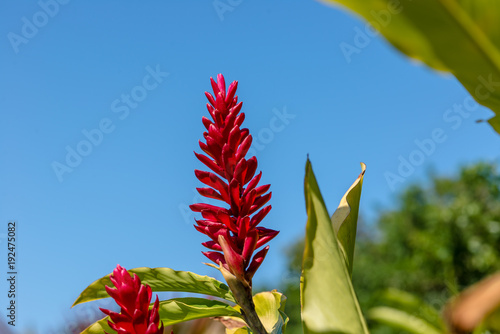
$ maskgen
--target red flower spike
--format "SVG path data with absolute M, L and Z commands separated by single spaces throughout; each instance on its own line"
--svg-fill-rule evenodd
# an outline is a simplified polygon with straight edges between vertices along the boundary
M 107 292 L 116 302 L 121 308 L 121 312 L 117 313 L 112 311 L 101 308 L 101 311 L 110 317 L 108 321 L 109 326 L 119 334 L 163 334 L 164 330 L 163 322 L 160 326 L 159 309 L 159 301 L 157 296 L 153 307 L 149 310 L 149 305 L 151 301 L 152 293 L 151 288 L 147 285 L 141 284 L 139 277 L 135 274 L 131 277 L 127 270 L 119 265 L 116 266 L 110 278 L 115 288 L 105 287 Z
M 210 78 L 213 94 L 205 93 L 208 100 L 207 108 L 212 119 L 202 116 L 202 122 L 207 131 L 203 134 L 204 140 L 199 143 L 203 154 L 195 153 L 196 157 L 213 172 L 195 170 L 196 177 L 209 188 L 196 188 L 202 196 L 223 201 L 227 204 L 227 208 L 201 203 L 190 205 L 192 211 L 201 213 L 205 220 L 196 220 L 195 228 L 212 239 L 202 244 L 211 251 L 202 253 L 212 261 L 223 266 L 240 280 L 250 284 L 253 275 L 264 259 L 269 246 L 257 251 L 277 235 L 278 231 L 263 228 L 258 225 L 271 209 L 271 205 L 261 208 L 271 199 L 270 185 L 258 186 L 263 172 L 257 173 L 257 157 L 245 158 L 252 144 L 252 137 L 246 128 L 240 129 L 245 118 L 245 113 L 240 113 L 242 105 L 236 94 L 238 84 L 235 80 L 228 87 L 227 91 L 224 77 L 220 73 L 216 80 Z

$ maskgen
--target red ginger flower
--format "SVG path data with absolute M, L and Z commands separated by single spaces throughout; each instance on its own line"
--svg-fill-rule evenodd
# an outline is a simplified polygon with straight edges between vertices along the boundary
M 213 172 L 195 170 L 196 177 L 209 187 L 196 189 L 202 196 L 219 200 L 229 204 L 229 209 L 202 203 L 190 205 L 192 211 L 201 213 L 204 219 L 196 220 L 195 228 L 212 239 L 202 244 L 213 251 L 203 252 L 211 261 L 222 265 L 240 280 L 249 282 L 266 256 L 269 246 L 267 246 L 252 256 L 254 252 L 276 236 L 280 232 L 257 226 L 271 209 L 270 205 L 263 207 L 271 198 L 270 185 L 257 186 L 263 173 L 255 174 L 257 167 L 257 160 L 255 156 L 245 159 L 252 142 L 252 137 L 246 128 L 240 129 L 245 117 L 245 113 L 240 113 L 242 104 L 235 95 L 237 87 L 237 80 L 231 83 L 226 93 L 225 81 L 223 75 L 219 73 L 216 83 L 211 77 L 211 83 L 215 97 L 206 91 L 205 94 L 208 99 L 207 108 L 213 120 L 203 117 L 202 121 L 208 132 L 203 133 L 206 142 L 199 141 L 200 148 L 208 155 L 194 153 L 198 159 Z
M 158 310 L 159 306 L 158 295 L 153 307 L 149 309 L 152 293 L 150 286 L 142 284 L 136 273 L 132 278 L 127 270 L 119 265 L 116 266 L 110 278 L 116 288 L 105 287 L 107 292 L 116 302 L 121 308 L 121 312 L 117 313 L 101 308 L 101 311 L 110 317 L 112 321 L 108 321 L 109 326 L 120 334 L 163 334 L 163 322 L 159 328 L 160 323 Z

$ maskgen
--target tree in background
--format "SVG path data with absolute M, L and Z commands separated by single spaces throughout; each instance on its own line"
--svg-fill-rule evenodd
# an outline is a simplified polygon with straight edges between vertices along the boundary
M 372 225 L 360 223 L 354 263 L 353 283 L 364 312 L 373 306 L 380 305 L 379 297 L 381 292 L 390 287 L 396 288 L 416 294 L 437 309 L 441 309 L 448 298 L 484 277 L 500 269 L 500 175 L 495 166 L 481 163 L 460 169 L 458 176 L 452 178 L 431 176 L 428 185 L 411 185 L 399 195 L 394 209 L 383 211 Z M 291 317 L 286 333 L 297 334 L 302 332 L 300 321 L 293 319 L 300 319 L 299 291 L 296 282 L 291 282 L 284 287 L 284 292 L 287 297 L 287 314 Z M 299 280 L 303 245 L 299 243 L 288 250 L 289 268 Z M 372 333 L 396 333 L 392 329 L 386 328 L 373 324 Z

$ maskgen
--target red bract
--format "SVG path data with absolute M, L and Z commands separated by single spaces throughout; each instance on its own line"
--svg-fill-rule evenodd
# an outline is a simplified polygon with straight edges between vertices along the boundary
M 108 321 L 109 326 L 120 334 L 163 334 L 163 322 L 159 328 L 160 323 L 158 310 L 159 308 L 159 301 L 157 296 L 153 308 L 149 309 L 152 293 L 150 286 L 142 284 L 139 278 L 135 273 L 133 277 L 123 267 L 117 265 L 110 278 L 116 288 L 105 287 L 107 292 L 116 302 L 121 308 L 121 312 L 117 313 L 101 308 L 101 311 L 110 317 L 112 321 Z
M 271 199 L 270 185 L 258 186 L 262 172 L 256 175 L 257 161 L 256 156 L 246 159 L 246 155 L 252 144 L 252 137 L 246 128 L 240 129 L 246 115 L 240 112 L 242 104 L 236 95 L 237 80 L 230 84 L 226 93 L 225 79 L 220 73 L 216 82 L 211 78 L 214 96 L 207 92 L 205 94 L 208 99 L 207 107 L 212 119 L 203 117 L 202 121 L 207 131 L 203 134 L 205 142 L 199 141 L 200 147 L 206 155 L 195 153 L 196 157 L 211 170 L 211 172 L 195 170 L 196 177 L 208 187 L 196 188 L 202 196 L 222 201 L 228 204 L 230 208 L 225 208 L 202 203 L 190 205 L 191 211 L 200 212 L 204 219 L 196 220 L 195 228 L 212 239 L 202 244 L 211 250 L 203 253 L 212 261 L 222 265 L 240 280 L 250 282 L 254 274 L 266 256 L 269 246 L 262 249 L 252 257 L 253 253 L 277 235 L 278 231 L 257 226 L 271 209 L 270 205 L 263 207 Z

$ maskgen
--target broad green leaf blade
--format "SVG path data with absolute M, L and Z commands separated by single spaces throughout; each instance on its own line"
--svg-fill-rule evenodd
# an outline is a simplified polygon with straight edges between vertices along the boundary
M 340 203 L 337 209 L 332 216 L 331 220 L 342 250 L 346 260 L 349 273 L 352 277 L 354 251 L 355 245 L 359 207 L 363 180 L 366 169 L 366 165 L 361 163 L 362 172 L 361 173 L 342 198 Z
M 221 317 L 226 316 L 241 317 L 241 314 L 229 305 L 219 301 L 200 298 L 176 298 L 160 302 L 159 311 L 160 318 L 165 326 L 173 325 L 181 322 L 208 317 Z M 106 331 L 111 333 L 112 331 L 107 324 L 109 317 L 100 320 L 90 326 L 80 334 L 102 334 Z
M 492 0 L 402 0 L 398 1 L 386 0 L 323 0 L 331 4 L 339 4 L 348 8 L 361 16 L 382 33 L 385 38 L 394 46 L 409 57 L 420 61 L 435 69 L 451 73 L 461 82 L 477 102 L 493 110 L 496 115 L 488 121 L 495 131 L 500 132 L 500 31 L 497 26 L 500 21 L 500 2 Z M 341 43 L 340 48 L 348 61 L 364 47 L 355 41 L 351 43 Z M 369 39 L 368 34 L 357 39 Z
M 306 164 L 305 187 L 305 195 L 308 218 L 306 229 L 305 247 L 301 280 L 301 293 L 302 315 L 304 334 L 312 334 L 319 333 L 323 334 L 344 333 L 355 334 L 368 333 L 366 325 L 353 288 L 347 267 L 332 226 L 329 215 L 321 194 L 309 160 Z
M 376 307 L 369 310 L 367 315 L 369 319 L 385 324 L 394 328 L 400 329 L 412 334 L 443 334 L 445 332 L 436 328 L 431 324 L 420 318 L 414 316 L 406 312 L 388 307 Z
M 263 292 L 256 294 L 253 298 L 257 315 L 258 315 L 267 332 L 271 334 L 283 334 L 286 326 L 286 319 L 282 315 L 286 301 L 286 297 L 282 294 L 276 291 L 270 292 Z
M 161 319 L 166 326 L 190 320 L 209 317 L 216 317 L 229 316 L 242 318 L 242 316 L 239 312 L 229 305 L 223 302 L 215 300 L 210 300 L 202 298 L 197 298 L 189 297 L 187 298 L 177 298 L 161 302 L 159 312 Z
M 178 271 L 168 268 L 150 268 L 142 267 L 128 270 L 129 273 L 138 275 L 142 283 L 150 286 L 153 292 L 183 292 L 196 293 L 218 297 L 232 302 L 236 302 L 233 296 L 227 285 L 211 277 L 198 275 L 192 272 Z M 72 306 L 82 303 L 109 297 L 105 289 L 105 285 L 113 287 L 108 275 L 97 280 L 87 287 L 80 295 Z
M 392 288 L 390 288 L 381 295 L 381 299 L 385 302 L 388 302 L 392 306 L 400 310 L 414 315 L 426 321 L 433 326 L 444 331 L 446 327 L 439 312 L 431 306 L 425 303 L 423 300 L 416 296 L 407 292 Z

